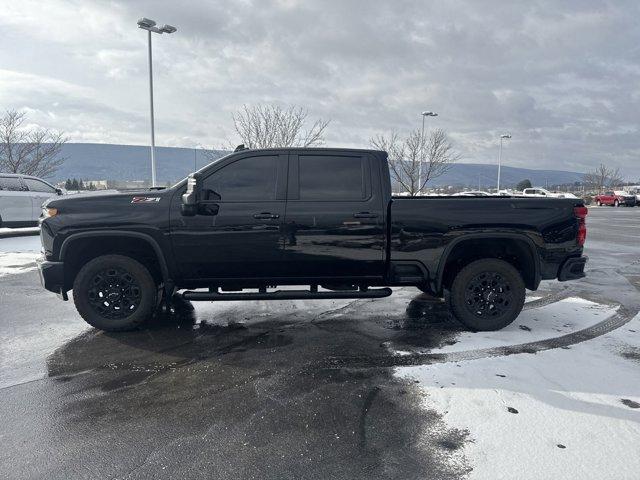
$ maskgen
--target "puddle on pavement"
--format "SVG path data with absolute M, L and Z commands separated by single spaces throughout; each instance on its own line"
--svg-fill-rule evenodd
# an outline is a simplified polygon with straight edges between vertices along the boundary
M 267 357 L 277 366 L 312 368 L 315 359 L 348 355 L 388 355 L 384 346 L 391 341 L 394 345 L 424 350 L 454 344 L 456 336 L 464 329 L 452 317 L 444 303 L 429 296 L 420 294 L 412 297 L 405 309 L 381 315 L 379 307 L 375 302 L 353 303 L 339 309 L 339 315 L 333 316 L 328 312 L 313 314 L 298 310 L 278 314 L 277 308 L 265 312 L 263 304 L 251 309 L 252 304 L 245 304 L 241 318 L 251 318 L 253 313 L 255 320 L 239 323 L 233 322 L 238 315 L 222 312 L 212 304 L 198 305 L 195 309 L 189 302 L 179 304 L 174 315 L 161 315 L 143 330 L 113 333 L 90 330 L 59 347 L 47 360 L 49 376 L 65 378 L 76 373 L 98 368 L 104 369 L 155 372 L 189 366 L 201 368 L 212 362 L 235 362 L 240 364 L 263 360 L 261 356 Z

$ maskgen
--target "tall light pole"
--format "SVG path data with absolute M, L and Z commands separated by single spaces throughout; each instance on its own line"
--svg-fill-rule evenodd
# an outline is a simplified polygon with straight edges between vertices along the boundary
M 512 138 L 510 134 L 502 134 L 500 137 L 500 143 L 498 161 L 498 166 L 497 187 L 497 192 L 495 193 L 499 194 L 500 189 L 501 171 L 501 158 L 503 142 L 504 139 L 510 139 Z
M 421 145 L 421 154 L 419 162 L 418 183 L 418 195 L 420 195 L 422 188 L 422 165 L 424 161 L 425 127 L 425 119 L 427 116 L 434 117 L 438 116 L 438 114 L 434 112 L 430 111 L 424 111 L 421 113 L 422 117 Z
M 153 81 L 152 58 L 152 40 L 151 33 L 156 33 L 161 34 L 165 33 L 170 34 L 176 32 L 176 28 L 170 25 L 165 24 L 161 28 L 156 27 L 156 22 L 147 18 L 140 18 L 137 23 L 138 27 L 148 31 L 148 53 L 149 75 L 150 99 L 151 138 L 151 165 L 152 187 L 156 187 L 155 143 L 154 120 L 153 91 Z

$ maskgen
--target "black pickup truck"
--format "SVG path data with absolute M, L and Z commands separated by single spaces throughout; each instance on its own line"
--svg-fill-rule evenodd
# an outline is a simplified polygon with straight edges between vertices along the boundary
M 345 149 L 271 149 L 238 151 L 213 162 L 172 187 L 131 193 L 98 194 L 51 199 L 44 206 L 40 232 L 44 255 L 38 265 L 43 286 L 66 300 L 70 289 L 79 314 L 94 327 L 109 331 L 133 329 L 152 317 L 162 300 L 169 302 L 178 295 L 187 300 L 265 300 L 387 297 L 393 286 L 414 286 L 433 296 L 447 297 L 454 315 L 472 330 L 495 330 L 510 324 L 522 310 L 526 289 L 536 290 L 543 279 L 571 280 L 583 277 L 587 258 L 582 255 L 586 232 L 586 208 L 581 200 L 567 199 L 496 197 L 393 197 L 385 151 Z

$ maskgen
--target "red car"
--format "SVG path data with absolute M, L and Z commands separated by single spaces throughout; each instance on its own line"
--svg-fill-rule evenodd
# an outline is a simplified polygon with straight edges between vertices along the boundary
M 636 199 L 635 195 L 629 194 L 619 191 L 607 191 L 602 194 L 595 196 L 595 202 L 598 206 L 605 205 L 611 205 L 617 207 L 621 205 L 630 206 L 636 206 Z

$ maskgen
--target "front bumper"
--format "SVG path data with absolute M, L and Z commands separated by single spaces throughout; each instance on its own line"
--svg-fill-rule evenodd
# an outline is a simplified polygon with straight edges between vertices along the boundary
M 40 281 L 44 288 L 59 295 L 64 300 L 68 300 L 68 297 L 64 288 L 64 262 L 57 262 L 49 261 L 43 258 L 36 260 Z
M 579 257 L 570 257 L 563 263 L 559 269 L 558 274 L 558 281 L 566 281 L 579 279 L 585 277 L 584 269 L 586 264 L 588 260 L 588 256 L 581 256 Z

